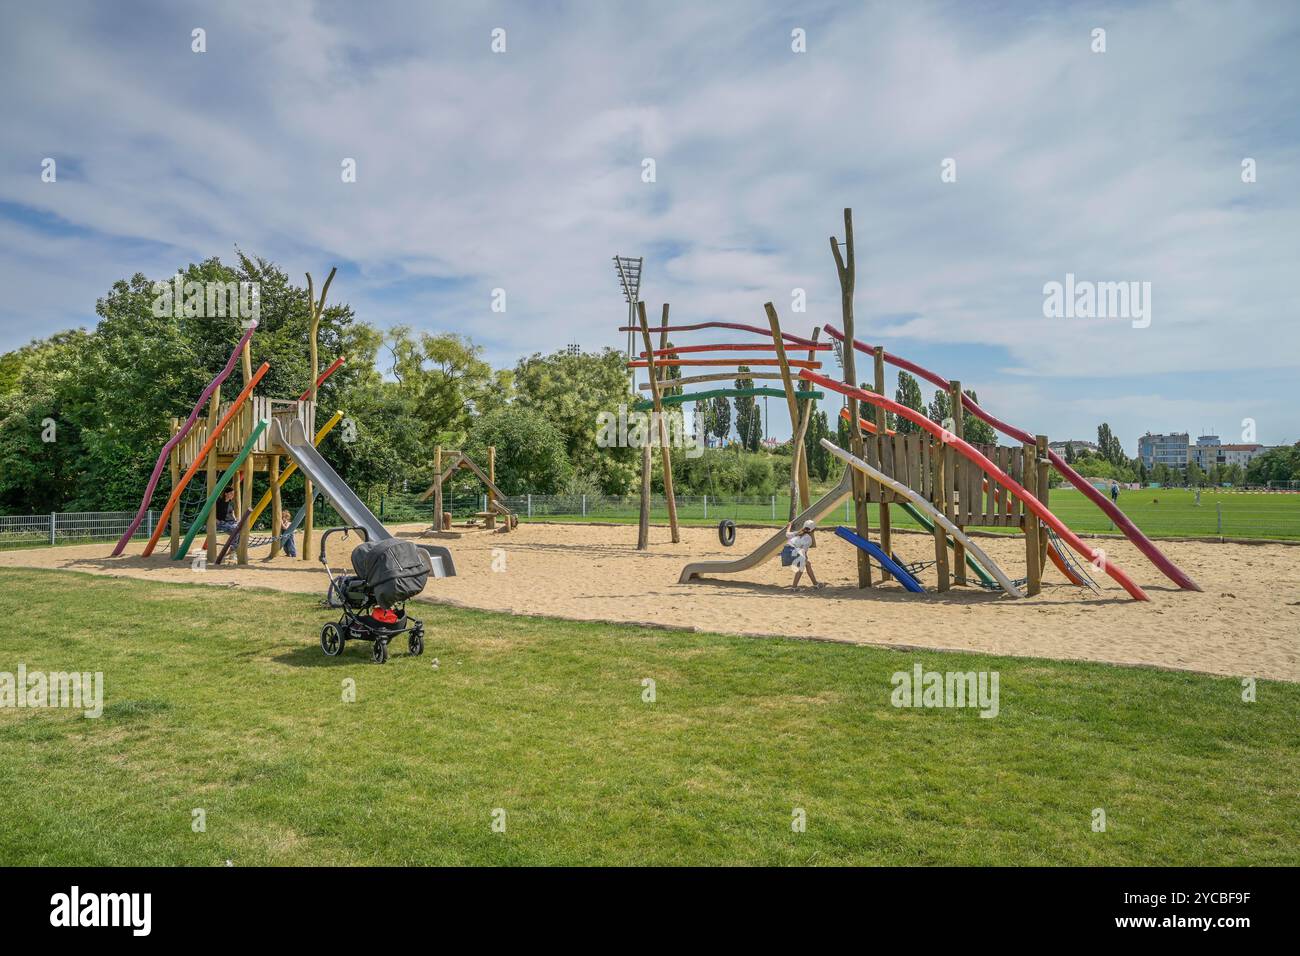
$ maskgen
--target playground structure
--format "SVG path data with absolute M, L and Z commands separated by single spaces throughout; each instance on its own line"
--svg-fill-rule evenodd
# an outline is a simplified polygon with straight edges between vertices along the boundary
M 498 517 L 503 521 L 499 531 L 508 532 L 518 525 L 518 516 L 504 504 L 504 495 L 495 483 L 496 447 L 489 445 L 486 471 L 473 461 L 466 452 L 459 450 L 448 450 L 444 459 L 444 449 L 439 445 L 435 449 L 433 482 L 416 500 L 422 502 L 433 496 L 435 523 L 429 530 L 434 533 L 443 533 L 452 531 L 451 514 L 444 511 L 444 484 L 460 471 L 467 471 L 474 475 L 485 488 L 486 498 L 486 509 L 477 513 L 464 527 L 478 527 L 477 521 L 482 521 L 486 530 L 498 530 L 496 524 Z
M 270 368 L 268 362 L 252 370 L 251 343 L 257 324 L 248 326 L 226 364 L 203 391 L 187 419 L 172 419 L 170 437 L 159 454 L 136 516 L 114 547 L 113 556 L 120 555 L 142 522 L 165 466 L 170 468 L 171 493 L 141 556 L 149 558 L 170 523 L 170 558 L 184 559 L 200 531 L 206 529 L 206 561 L 216 565 L 226 558 L 234 541 L 238 564 L 247 565 L 249 547 L 269 544 L 272 559 L 280 553 L 283 509 L 281 491 L 287 479 L 300 470 L 305 480 L 304 503 L 290 524 L 289 533 L 303 525 L 302 561 L 311 558 L 315 496 L 324 495 L 349 526 L 364 530 L 368 541 L 379 542 L 392 537 L 373 513 L 321 456 L 316 447 L 345 416 L 340 409 L 318 431 L 315 426 L 318 387 L 345 362 L 340 356 L 321 373 L 318 368 L 317 338 L 320 319 L 335 270 L 331 271 L 317 299 L 310 273 L 307 277 L 310 311 L 311 385 L 295 399 L 278 399 L 256 394 L 254 390 Z M 218 534 L 215 504 L 227 487 L 235 489 L 235 512 L 240 518 L 222 545 Z M 201 470 L 206 475 L 206 498 L 183 534 L 182 495 Z M 455 574 L 449 551 L 426 545 L 432 572 L 439 577 Z M 222 388 L 238 363 L 242 365 L 243 387 L 232 399 L 222 402 Z M 268 506 L 271 510 L 271 534 L 251 541 L 252 528 Z M 265 471 L 269 487 L 254 505 L 254 474 Z
M 791 369 L 819 369 L 821 364 L 816 355 L 832 350 L 830 344 L 818 342 L 816 332 L 811 340 L 783 332 L 775 309 L 768 303 L 769 329 L 735 323 L 711 322 L 677 326 L 669 325 L 669 304 L 662 307 L 658 349 L 653 346 L 644 301 L 635 303 L 639 325 L 620 327 L 620 331 L 640 331 L 645 349 L 627 360 L 629 370 L 646 369 L 648 381 L 637 387 L 650 392 L 650 398 L 634 402 L 633 412 L 653 411 L 650 430 L 660 450 L 664 489 L 673 543 L 681 541 L 672 482 L 669 430 L 664 408 L 719 398 L 772 396 L 786 399 L 793 431 L 802 437 L 815 404 L 824 394 L 802 386 L 797 389 Z M 677 346 L 669 344 L 668 334 L 705 330 L 724 329 L 764 335 L 767 341 Z M 651 474 L 651 442 L 642 442 L 638 551 L 648 548 Z M 801 442 L 795 443 L 792 465 L 792 512 L 796 496 L 806 509 L 809 495 L 807 467 Z M 783 387 L 724 387 L 695 392 L 680 391 L 685 385 L 742 380 L 779 380 Z M 663 368 L 729 367 L 735 371 L 671 378 L 660 373 Z M 720 357 L 687 357 L 720 353 L 750 351 L 772 352 L 772 358 Z M 788 358 L 787 348 L 807 351 L 807 359 Z M 751 372 L 751 367 L 778 368 L 777 372 Z
M 854 254 L 851 210 L 845 209 L 846 241 L 830 240 L 842 294 L 843 331 L 828 323 L 805 338 L 782 331 L 774 305 L 765 304 L 769 328 L 717 321 L 670 327 L 665 305 L 658 349 L 653 348 L 643 302 L 637 304 L 644 350 L 628 359 L 629 369 L 647 368 L 648 381 L 638 387 L 652 396 L 633 407 L 655 410 L 672 541 L 679 541 L 663 407 L 722 395 L 775 394 L 787 398 L 792 427 L 791 508 L 793 524 L 824 520 L 843 500 L 853 500 L 854 528 L 836 527 L 835 534 L 858 549 L 858 587 L 872 587 L 873 560 L 884 581 L 894 577 L 910 592 L 924 591 L 914 574 L 933 565 L 939 592 L 971 583 L 1019 598 L 1040 593 L 1048 560 L 1071 584 L 1100 592 L 1085 564 L 1109 576 L 1135 600 L 1148 601 L 1146 593 L 1102 551 L 1087 544 L 1048 509 L 1052 467 L 1096 504 L 1160 571 L 1185 590 L 1201 588 L 1168 558 L 1122 512 L 1050 450 L 1046 435 L 1031 435 L 987 414 L 959 384 L 858 340 L 853 335 Z M 846 401 L 840 415 L 851 424 L 849 450 L 822 438 L 821 445 L 846 467 L 838 483 L 818 501 L 809 503 L 804 437 L 814 402 L 823 395 L 815 387 L 840 394 Z M 920 413 L 885 397 L 885 364 L 901 368 L 948 392 L 952 419 L 939 425 Z M 1013 580 L 972 540 L 967 528 L 1017 528 L 1025 535 L 1026 577 Z M 934 561 L 908 565 L 892 551 L 891 511 L 900 508 L 934 537 Z M 683 584 L 707 575 L 740 573 L 773 558 L 786 542 L 781 530 L 742 558 L 690 563 L 678 578 Z M 695 346 L 668 345 L 668 333 L 721 328 L 764 336 L 761 342 Z M 779 373 L 713 373 L 681 379 L 659 375 L 657 368 L 740 364 L 778 367 Z M 966 414 L 973 415 L 1020 444 L 1007 446 L 969 444 L 963 437 Z M 780 379 L 781 388 L 721 389 L 682 394 L 679 387 L 742 377 Z M 643 446 L 642 505 L 638 550 L 646 547 L 648 532 L 650 446 Z M 834 348 L 843 373 L 843 382 L 820 373 L 817 353 Z M 857 387 L 856 353 L 872 357 L 874 389 Z M 681 358 L 701 353 L 774 351 L 773 359 Z M 901 435 L 887 427 L 889 414 L 911 422 L 918 429 Z M 871 540 L 867 506 L 875 504 L 879 518 L 878 543 Z M 807 358 L 788 359 L 786 351 L 805 351 Z M 859 415 L 859 406 L 871 406 L 872 418 Z M 817 341 L 823 330 L 834 345 Z

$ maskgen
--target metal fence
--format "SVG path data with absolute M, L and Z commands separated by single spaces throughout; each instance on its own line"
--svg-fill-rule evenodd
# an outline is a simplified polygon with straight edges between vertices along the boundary
M 1159 488 L 1121 494 L 1120 507 L 1151 537 L 1255 538 L 1300 540 L 1300 495 L 1275 492 L 1206 492 L 1198 500 L 1189 495 L 1172 497 Z M 0 517 L 0 550 L 116 540 L 131 522 L 133 512 L 89 512 Z M 522 495 L 507 497 L 503 503 L 523 520 L 634 523 L 639 518 L 640 496 L 577 495 Z M 744 524 L 784 525 L 790 514 L 789 495 L 745 496 L 676 496 L 678 519 L 685 524 L 714 524 L 725 518 Z M 1079 533 L 1113 533 L 1117 530 L 1100 510 L 1073 489 L 1052 489 L 1049 507 L 1068 525 Z M 414 495 L 373 495 L 369 506 L 386 522 L 394 524 L 412 522 L 434 523 L 431 501 L 417 502 Z M 444 507 L 460 520 L 486 508 L 486 496 L 464 493 L 444 499 Z M 823 524 L 852 523 L 851 503 L 847 501 L 824 520 Z M 651 517 L 657 524 L 667 521 L 666 501 L 661 494 L 651 497 Z M 316 526 L 338 523 L 338 519 L 325 502 L 317 502 Z M 150 510 L 134 536 L 145 539 L 151 534 L 160 513 Z M 891 523 L 894 528 L 919 528 L 900 508 L 892 508 Z M 878 527 L 878 506 L 870 508 L 871 526 Z
M 109 539 L 116 540 L 126 530 L 134 516 L 134 512 L 76 512 L 18 516 L 0 516 L 0 548 L 40 547 L 63 544 L 85 543 Z M 148 538 L 152 533 L 158 512 L 150 510 L 134 536 Z
M 1120 507 L 1151 537 L 1175 537 L 1300 539 L 1300 497 L 1294 494 L 1236 492 L 1173 500 L 1151 489 L 1121 496 Z M 525 495 L 508 498 L 505 503 L 523 519 L 628 522 L 639 519 L 639 497 Z M 782 525 L 790 518 L 790 496 L 680 496 L 676 496 L 677 516 L 682 523 L 713 524 L 727 517 L 739 523 Z M 1104 513 L 1074 489 L 1052 489 L 1049 506 L 1060 519 L 1079 533 L 1118 533 Z M 850 500 L 825 517 L 823 524 L 853 524 Z M 900 507 L 890 510 L 892 528 L 921 529 Z M 651 516 L 657 524 L 667 520 L 666 499 L 656 494 L 651 501 Z M 873 504 L 869 510 L 871 525 L 878 528 L 879 508 Z

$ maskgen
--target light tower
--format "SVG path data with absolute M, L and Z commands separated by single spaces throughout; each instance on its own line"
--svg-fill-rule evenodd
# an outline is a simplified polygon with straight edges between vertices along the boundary
M 628 325 L 627 355 L 630 362 L 634 357 L 635 332 L 631 330 L 638 324 L 636 305 L 639 295 L 643 261 L 642 257 L 626 257 L 617 255 L 613 258 L 623 293 L 628 304 Z M 635 370 L 631 374 L 635 379 Z

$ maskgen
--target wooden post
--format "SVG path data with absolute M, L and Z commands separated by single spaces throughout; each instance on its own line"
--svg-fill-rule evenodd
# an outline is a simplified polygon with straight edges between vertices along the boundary
M 810 494 L 810 483 L 808 469 L 808 450 L 803 439 L 801 437 L 799 458 L 800 466 L 799 480 L 805 495 Z M 804 420 L 801 425 L 806 433 L 809 418 L 815 411 L 815 402 L 811 399 L 802 399 Z M 817 357 L 817 350 L 810 348 L 808 354 L 808 361 L 815 361 Z M 820 327 L 814 329 L 811 337 L 814 344 L 818 339 L 821 331 Z M 806 390 L 813 391 L 813 386 L 809 383 Z
M 885 553 L 892 555 L 890 506 L 883 500 L 890 491 L 882 485 L 879 490 L 881 500 L 879 504 L 880 546 Z M 875 405 L 875 421 L 877 432 L 874 442 L 877 450 L 877 460 L 883 464 L 884 458 L 883 448 L 889 440 L 887 433 L 887 414 L 884 408 Z M 885 395 L 885 363 L 883 346 L 877 346 L 874 351 L 874 377 L 875 391 L 881 395 Z M 882 568 L 881 573 L 882 582 L 890 579 L 891 575 Z
M 489 529 L 495 529 L 496 524 L 494 507 L 495 499 L 494 489 L 490 485 L 487 489 L 487 506 L 486 511 L 490 514 L 485 520 L 485 526 Z M 488 446 L 488 474 L 491 485 L 495 486 L 495 461 L 496 453 L 495 446 Z
M 207 537 L 206 559 L 209 564 L 214 564 L 219 549 L 217 538 L 217 509 L 215 505 L 209 512 L 206 525 Z M 206 459 L 207 494 L 210 496 L 215 489 L 218 478 L 218 442 L 214 444 Z M 210 403 L 208 421 L 208 436 L 214 435 L 220 419 L 221 389 L 219 385 L 214 391 Z M 180 504 L 176 506 L 179 511 Z
M 1022 527 L 1025 531 L 1026 547 L 1027 582 L 1025 592 L 1029 597 L 1041 593 L 1042 568 L 1040 561 L 1040 536 L 1039 519 L 1026 507 L 1022 507 Z M 1035 443 L 1025 443 L 1023 447 L 1023 461 L 1022 478 L 1025 490 L 1036 497 L 1037 493 L 1037 447 Z
M 641 467 L 640 471 L 641 481 L 640 493 L 637 550 L 644 550 L 648 548 L 651 501 L 652 455 L 648 430 L 643 436 L 641 448 Z M 662 308 L 659 345 L 661 351 L 668 348 L 668 328 L 669 306 L 666 302 Z M 635 386 L 635 376 L 633 376 L 633 386 Z
M 962 394 L 960 382 L 954 379 L 950 384 L 949 396 L 952 407 L 953 433 L 957 438 L 964 438 L 964 411 L 961 398 Z M 959 585 L 966 585 L 967 581 L 964 545 L 954 537 L 953 544 L 953 572 L 955 583 Z M 960 477 L 965 466 L 960 456 L 955 455 L 952 462 L 955 473 L 952 477 L 953 484 L 959 495 L 962 485 Z M 950 516 L 961 529 L 961 523 L 956 521 L 957 514 Z M 964 503 L 960 503 L 964 508 Z
M 251 452 L 244 463 L 242 487 L 236 487 L 236 521 L 242 516 L 245 506 L 251 508 L 254 503 L 253 488 L 256 454 Z M 237 547 L 237 565 L 248 565 L 248 543 L 252 528 L 245 528 L 240 535 Z M 245 385 L 252 379 L 251 340 L 243 345 L 241 360 Z M 255 424 L 254 399 L 252 394 L 246 403 L 244 417 L 248 424 L 248 429 L 245 434 L 251 434 Z
M 769 321 L 786 396 L 791 421 L 792 437 L 792 472 L 796 477 L 791 481 L 798 486 L 798 495 L 802 511 L 809 507 L 809 493 L 805 478 L 806 471 L 801 470 L 801 460 L 803 456 L 802 443 L 795 440 L 800 424 L 799 402 L 793 382 L 781 332 L 779 317 L 772 303 L 768 301 L 764 307 Z
M 932 471 L 932 482 L 931 501 L 941 512 L 947 515 L 945 488 L 945 475 L 946 444 L 934 440 L 931 445 Z M 946 532 L 937 520 L 934 524 L 934 536 L 936 559 L 937 591 L 941 593 L 949 590 L 951 585 Z
M 311 421 L 305 424 L 306 435 L 311 436 L 315 434 L 315 411 L 318 394 L 317 380 L 319 376 L 318 357 L 318 329 L 324 302 L 336 270 L 335 266 L 330 272 L 322 288 L 319 300 L 315 300 L 313 282 L 310 273 L 306 273 L 310 314 L 309 347 L 311 370 L 310 375 L 309 398 L 313 412 Z M 305 480 L 306 510 L 303 528 L 303 546 L 300 558 L 305 561 L 311 560 L 311 544 L 314 522 L 314 488 L 311 480 Z
M 851 208 L 844 208 L 845 236 L 845 253 L 841 254 L 840 245 L 834 236 L 829 237 L 841 289 L 842 322 L 845 339 L 843 350 L 844 382 L 855 389 L 860 384 L 857 379 L 853 303 L 855 283 L 855 252 Z M 853 494 L 856 532 L 865 539 L 869 537 L 869 526 L 867 484 L 865 476 L 855 469 L 853 476 Z M 863 458 L 864 444 L 859 425 L 859 402 L 849 395 L 848 404 L 851 426 L 849 430 L 852 453 L 859 458 Z M 872 570 L 867 554 L 856 548 L 859 587 L 872 587 Z
M 271 455 L 268 470 L 272 498 L 271 509 L 271 529 L 272 541 L 270 549 L 270 557 L 275 558 L 280 554 L 281 550 L 280 536 L 283 511 L 279 479 L 281 468 L 281 455 Z M 251 528 L 247 530 L 251 533 Z
M 650 444 L 648 440 L 642 443 L 640 513 L 637 550 L 645 550 L 648 546 L 650 499 L 652 465 Z
M 1051 467 L 1048 448 L 1048 440 L 1046 435 L 1036 435 L 1038 467 L 1036 496 L 1046 508 L 1049 503 L 1049 472 Z M 1044 531 L 1040 536 L 1040 576 L 1046 565 L 1047 557 L 1048 536 Z
M 647 356 L 647 368 L 651 389 L 654 413 L 657 420 L 664 484 L 672 542 L 675 544 L 680 542 L 680 533 L 678 525 L 676 505 L 673 491 L 671 457 L 666 423 L 663 417 L 662 405 L 655 363 L 654 351 L 643 301 L 638 301 L 637 310 Z M 668 307 L 665 303 L 663 315 L 667 315 Z
M 170 555 L 173 559 L 178 554 L 181 537 L 181 509 L 179 505 L 173 509 L 171 520 L 170 547 Z M 170 455 L 170 464 L 171 486 L 174 491 L 180 480 L 181 475 L 180 462 L 180 446 L 184 442 L 176 444 Z M 179 430 L 179 422 L 173 419 L 172 428 L 172 434 Z
M 434 516 L 433 527 L 440 532 L 444 530 L 443 519 L 443 513 L 442 464 L 442 448 L 440 444 L 435 448 L 434 471 Z

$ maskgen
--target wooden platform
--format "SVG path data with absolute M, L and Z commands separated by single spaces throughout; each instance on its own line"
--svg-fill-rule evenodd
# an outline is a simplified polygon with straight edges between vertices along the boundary
M 307 435 L 315 432 L 314 402 L 308 401 L 274 399 L 254 395 L 220 436 L 214 450 L 218 469 L 227 468 L 238 454 L 254 428 L 254 423 L 262 418 L 295 418 L 302 423 Z M 177 448 L 182 469 L 188 468 L 207 441 L 209 433 L 209 422 L 205 416 L 194 427 Z M 288 455 L 288 451 L 272 440 L 273 428 L 266 428 L 259 437 L 251 453 L 254 471 L 267 470 L 271 457 Z M 183 423 L 183 419 L 172 419 L 172 435 Z M 224 416 L 233 403 L 224 402 L 219 413 Z

